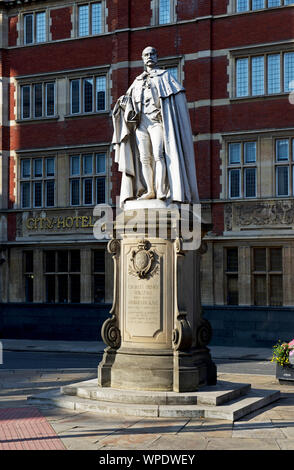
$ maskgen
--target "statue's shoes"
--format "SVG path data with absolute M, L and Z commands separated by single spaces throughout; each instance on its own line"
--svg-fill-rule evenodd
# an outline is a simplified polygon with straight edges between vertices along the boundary
M 156 198 L 160 200 L 164 200 L 166 199 L 166 195 L 163 193 L 161 193 L 157 192 L 157 194 Z
M 156 199 L 155 193 L 153 192 L 149 192 L 142 195 L 142 196 L 138 198 L 139 200 L 152 199 Z

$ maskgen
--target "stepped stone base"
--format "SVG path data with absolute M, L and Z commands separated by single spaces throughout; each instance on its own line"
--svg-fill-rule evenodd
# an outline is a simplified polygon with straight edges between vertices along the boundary
M 107 387 L 97 387 L 97 378 L 75 384 L 61 387 L 61 389 L 43 393 L 29 397 L 28 400 L 42 404 L 49 404 L 63 408 L 82 411 L 95 412 L 100 414 L 148 417 L 170 417 L 213 418 L 234 421 L 275 401 L 281 396 L 279 391 L 252 389 L 250 384 L 242 384 L 220 381 L 214 386 L 203 387 L 200 391 L 183 393 L 171 392 L 138 391 L 114 389 Z

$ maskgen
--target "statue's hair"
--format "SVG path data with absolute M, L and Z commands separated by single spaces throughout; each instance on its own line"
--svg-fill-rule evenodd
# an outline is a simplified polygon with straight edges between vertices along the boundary
M 142 57 L 143 55 L 145 50 L 149 48 L 151 48 L 156 54 L 158 57 L 158 53 L 156 48 L 152 46 L 147 46 L 147 48 L 146 46 L 142 52 Z

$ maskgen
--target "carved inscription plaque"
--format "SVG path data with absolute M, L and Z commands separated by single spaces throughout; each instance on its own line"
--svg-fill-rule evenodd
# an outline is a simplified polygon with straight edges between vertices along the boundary
M 157 332 L 161 331 L 162 327 L 162 314 L 160 290 L 160 269 L 152 277 L 143 279 L 128 274 L 127 278 L 126 295 L 126 330 L 130 338 L 135 337 L 147 337 L 151 338 L 155 336 Z

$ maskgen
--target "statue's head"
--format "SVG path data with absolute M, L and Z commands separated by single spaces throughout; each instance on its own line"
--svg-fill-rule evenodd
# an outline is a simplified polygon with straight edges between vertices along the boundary
M 158 55 L 157 51 L 154 47 L 150 46 L 149 46 L 145 48 L 142 53 L 142 58 L 145 66 L 154 67 L 157 63 L 158 59 Z

